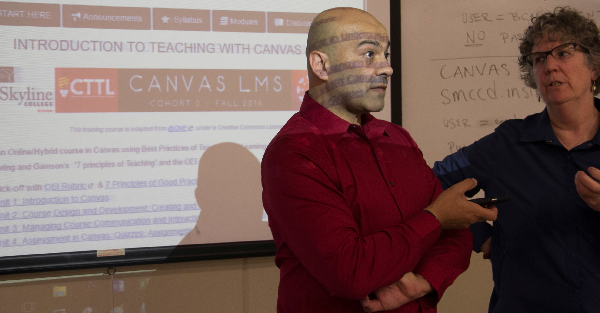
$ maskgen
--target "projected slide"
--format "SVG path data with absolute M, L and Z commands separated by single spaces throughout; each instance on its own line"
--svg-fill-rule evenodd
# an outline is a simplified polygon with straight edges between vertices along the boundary
M 363 8 L 363 0 L 313 1 L 221 1 L 73 1 L 0 2 L 0 196 L 0 257 L 63 252 L 98 250 L 98 255 L 117 253 L 119 249 L 272 239 L 260 199 L 260 161 L 267 144 L 299 106 L 308 86 L 305 55 L 306 35 L 311 22 L 318 12 L 337 5 Z

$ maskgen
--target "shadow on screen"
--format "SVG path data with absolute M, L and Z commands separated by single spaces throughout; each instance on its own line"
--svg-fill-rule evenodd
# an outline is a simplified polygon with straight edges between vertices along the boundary
M 179 245 L 262 240 L 268 240 L 272 239 L 268 223 L 263 220 L 262 190 L 260 168 L 260 162 L 249 150 L 239 144 L 226 142 L 217 144 L 210 147 L 205 151 L 199 161 L 198 174 L 198 181 L 195 196 L 197 203 L 201 210 L 196 226 L 180 241 Z

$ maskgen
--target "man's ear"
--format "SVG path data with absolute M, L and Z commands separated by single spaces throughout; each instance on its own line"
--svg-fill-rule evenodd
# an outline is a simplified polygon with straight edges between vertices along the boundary
M 312 51 L 309 55 L 309 63 L 314 74 L 320 79 L 324 81 L 328 81 L 328 75 L 327 71 L 329 64 L 328 56 L 324 53 L 320 51 Z

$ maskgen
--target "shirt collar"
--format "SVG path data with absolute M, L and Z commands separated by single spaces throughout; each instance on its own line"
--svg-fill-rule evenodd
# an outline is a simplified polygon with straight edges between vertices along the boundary
M 331 136 L 331 140 L 335 143 L 337 143 L 347 131 L 352 124 L 344 120 L 333 113 L 317 102 L 306 92 L 299 112 L 307 120 L 312 124 L 324 135 Z M 368 138 L 380 137 L 385 131 L 386 124 L 372 116 L 369 112 L 362 115 L 362 126 Z
M 557 142 L 559 142 L 555 135 L 551 126 L 548 113 L 546 107 L 542 112 L 525 119 L 526 124 L 525 129 L 519 141 L 527 142 L 542 141 L 546 141 L 551 140 Z M 600 145 L 600 130 L 598 130 L 596 134 L 592 140 L 592 143 L 596 145 Z M 600 99 L 594 97 L 594 104 L 596 109 L 600 111 Z

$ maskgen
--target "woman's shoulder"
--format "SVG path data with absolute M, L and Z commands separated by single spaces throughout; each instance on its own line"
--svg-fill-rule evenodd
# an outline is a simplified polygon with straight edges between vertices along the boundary
M 520 119 L 518 118 L 508 119 L 500 122 L 497 128 L 496 127 L 496 132 L 517 132 L 521 133 L 528 127 L 533 124 L 539 121 L 541 113 L 536 113 L 529 115 L 524 118 Z

